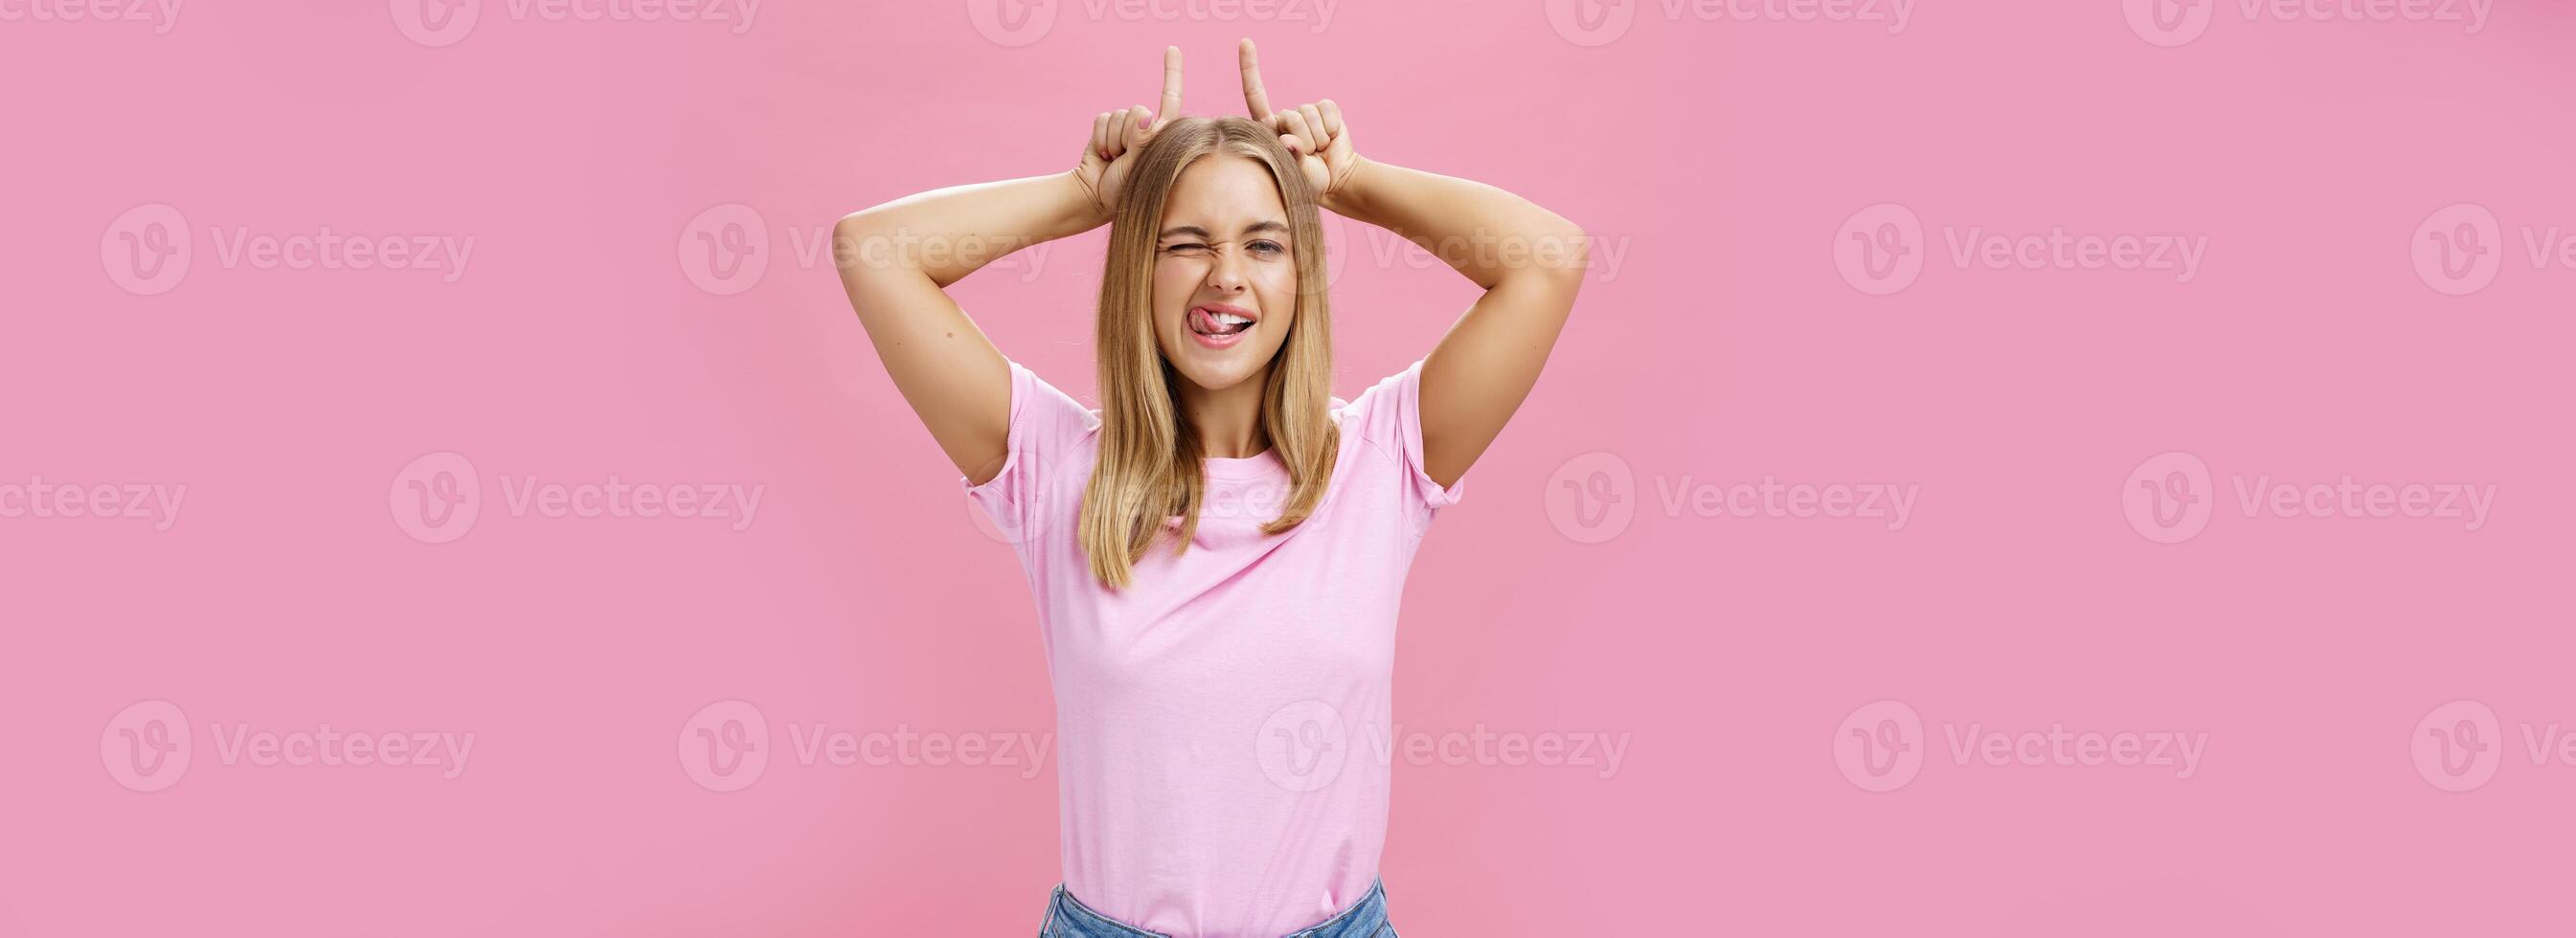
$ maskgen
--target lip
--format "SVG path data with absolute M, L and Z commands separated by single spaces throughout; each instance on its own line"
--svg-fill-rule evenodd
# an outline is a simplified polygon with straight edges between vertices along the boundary
M 1184 329 L 1201 345 L 1215 349 L 1224 349 L 1239 343 L 1257 327 L 1260 317 L 1251 311 L 1231 304 L 1208 303 L 1194 306 L 1185 313 Z M 1203 310 L 1211 314 L 1230 314 L 1251 320 L 1251 324 L 1241 331 L 1230 335 L 1216 336 L 1204 334 L 1189 326 L 1188 320 Z

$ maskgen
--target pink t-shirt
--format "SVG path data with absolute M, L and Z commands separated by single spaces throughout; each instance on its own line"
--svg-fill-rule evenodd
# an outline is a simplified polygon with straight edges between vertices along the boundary
M 1388 808 L 1390 681 L 1401 586 L 1432 516 L 1460 496 L 1464 481 L 1443 490 L 1422 471 L 1418 362 L 1347 402 L 1332 401 L 1342 440 L 1327 494 L 1307 521 L 1280 536 L 1259 531 L 1287 500 L 1287 473 L 1274 454 L 1204 461 L 1207 487 L 1194 542 L 1177 558 L 1162 540 L 1135 566 L 1130 587 L 1114 592 L 1098 582 L 1078 541 L 1079 512 L 1097 453 L 1099 416 L 1013 362 L 1008 458 L 998 476 L 968 490 L 1015 543 L 1035 598 L 1057 704 L 1062 863 L 1067 891 L 1091 909 L 1135 926 L 1177 936 L 1284 935 L 1321 923 L 1366 895 L 1378 873 Z

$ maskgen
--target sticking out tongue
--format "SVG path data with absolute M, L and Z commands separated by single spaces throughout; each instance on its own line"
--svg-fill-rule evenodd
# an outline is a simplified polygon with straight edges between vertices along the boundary
M 1204 308 L 1196 308 L 1191 311 L 1191 325 L 1194 331 L 1204 335 L 1219 336 L 1236 334 L 1246 329 L 1252 324 L 1248 321 L 1235 323 L 1231 325 L 1221 324 L 1215 314 Z

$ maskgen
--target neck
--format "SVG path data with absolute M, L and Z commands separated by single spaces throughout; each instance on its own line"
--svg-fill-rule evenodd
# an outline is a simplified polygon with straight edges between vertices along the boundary
M 1210 391 L 1185 380 L 1180 381 L 1180 405 L 1200 441 L 1203 456 L 1210 458 L 1247 458 L 1265 451 L 1270 447 L 1262 419 L 1262 399 L 1267 375 L 1265 371 L 1223 390 Z

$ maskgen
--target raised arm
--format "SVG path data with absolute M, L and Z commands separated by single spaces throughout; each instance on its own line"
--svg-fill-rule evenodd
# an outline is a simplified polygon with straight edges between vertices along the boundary
M 835 226 L 834 257 L 850 300 L 890 377 L 953 463 L 975 485 L 998 475 L 1007 453 L 1010 383 L 1006 359 L 943 290 L 987 263 L 1033 244 L 1082 233 L 1105 223 L 1137 151 L 1158 122 L 1179 112 L 1181 60 L 1178 48 L 1166 49 L 1162 109 L 1150 112 L 1142 105 L 1095 116 L 1090 140 L 1077 167 L 1068 172 L 932 190 L 846 215 Z
M 1572 222 L 1514 194 L 1489 185 L 1367 160 L 1356 154 L 1336 103 L 1329 100 L 1273 112 L 1260 78 L 1255 47 L 1246 39 L 1239 48 L 1247 109 L 1280 132 L 1329 211 L 1395 232 L 1431 252 L 1485 290 L 1426 358 L 1422 368 L 1419 405 L 1426 474 L 1443 486 L 1454 484 L 1492 443 L 1534 386 L 1570 312 L 1588 262 L 1587 234 Z

